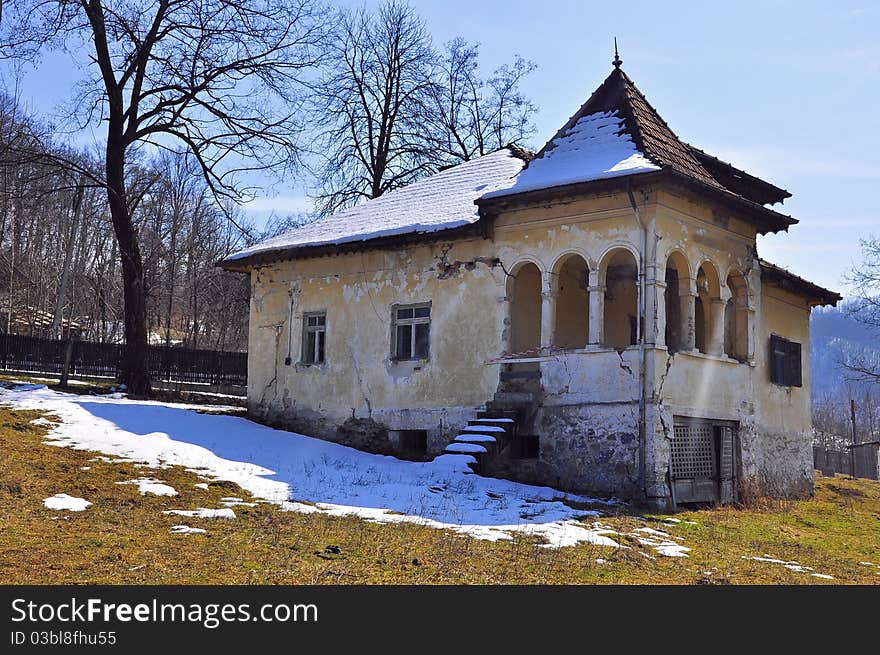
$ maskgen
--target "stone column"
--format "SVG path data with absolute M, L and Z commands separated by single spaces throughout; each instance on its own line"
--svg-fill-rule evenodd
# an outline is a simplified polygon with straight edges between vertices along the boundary
M 745 331 L 746 339 L 745 343 L 746 347 L 746 357 L 748 362 L 754 362 L 756 353 L 755 334 L 755 324 L 756 309 L 751 297 L 743 301 L 744 306 L 743 311 L 745 319 Z
M 553 273 L 547 272 L 542 275 L 543 284 L 541 300 L 542 304 L 541 315 L 541 337 L 540 342 L 542 348 L 548 348 L 554 344 L 554 337 L 556 306 L 556 301 L 558 294 L 555 277 Z
M 686 352 L 694 351 L 696 347 L 695 318 L 695 302 L 697 295 L 695 280 L 682 277 L 679 281 L 679 297 L 681 310 L 680 311 L 682 323 L 681 330 L 681 349 Z
M 747 282 L 746 307 L 747 362 L 754 363 L 756 355 L 756 336 L 755 334 L 757 322 L 758 308 L 760 304 L 761 283 L 760 276 L 760 264 L 756 257 L 752 263 L 752 267 L 748 274 Z
M 512 322 L 512 306 L 511 298 L 508 294 L 508 277 L 506 275 L 495 277 L 496 298 L 500 308 L 498 330 L 499 338 L 500 352 L 511 352 L 513 347 L 511 330 Z
M 654 296 L 656 304 L 655 325 L 656 333 L 654 337 L 655 346 L 662 347 L 666 346 L 665 337 L 667 316 L 666 315 L 666 295 L 669 291 L 665 282 L 657 280 L 654 285 L 655 291 Z
M 723 354 L 724 348 L 725 317 L 726 300 L 722 298 L 712 298 L 710 302 L 711 321 L 708 345 L 708 354 L 715 355 L 719 355 Z
M 588 345 L 593 346 L 597 346 L 601 345 L 602 339 L 602 329 L 604 318 L 604 306 L 605 286 L 600 284 L 598 269 L 589 272 L 588 298 L 589 302 L 588 331 Z

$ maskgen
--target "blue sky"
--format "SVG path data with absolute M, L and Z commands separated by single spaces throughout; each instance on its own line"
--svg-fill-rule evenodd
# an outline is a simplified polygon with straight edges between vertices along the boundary
M 875 194 L 880 184 L 880 3 L 782 1 L 722 3 L 675 2 L 628 2 L 416 0 L 415 4 L 439 44 L 458 35 L 482 44 L 482 60 L 487 71 L 519 54 L 538 63 L 538 69 L 524 84 L 525 93 L 540 106 L 534 145 L 539 146 L 561 126 L 610 71 L 614 36 L 619 39 L 623 67 L 680 138 L 789 190 L 793 195 L 780 209 L 802 221 L 788 232 L 759 239 L 759 254 L 829 288 L 845 290 L 841 276 L 859 260 L 858 238 L 880 233 L 880 215 Z M 20 94 L 38 112 L 49 113 L 68 97 L 69 81 L 79 74 L 68 55 L 50 54 L 36 70 L 26 70 Z M 274 195 L 259 199 L 249 207 L 257 215 L 307 207 L 298 183 L 290 180 L 275 187 Z

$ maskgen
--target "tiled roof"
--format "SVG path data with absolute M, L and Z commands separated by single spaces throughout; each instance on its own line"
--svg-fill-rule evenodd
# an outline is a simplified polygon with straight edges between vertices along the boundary
M 559 185 L 605 179 L 625 174 L 633 175 L 648 172 L 654 167 L 670 170 L 710 189 L 730 193 L 749 202 L 761 204 L 778 202 L 789 196 L 788 192 L 734 167 L 680 140 L 624 71 L 617 66 L 580 108 L 537 154 L 515 184 L 486 196 L 497 197 L 508 196 L 534 189 L 536 185 L 525 182 L 530 177 L 546 182 L 557 179 Z M 549 175 L 540 169 L 549 168 L 556 149 L 571 149 L 571 143 L 577 136 L 581 125 L 614 116 L 620 123 L 617 135 L 621 142 L 633 144 L 632 151 L 641 156 L 641 166 L 596 166 L 604 163 L 606 152 L 598 152 L 608 146 L 605 141 L 580 141 L 578 148 L 583 172 L 578 180 L 569 175 Z M 567 159 L 573 159 L 567 152 Z
M 762 282 L 773 284 L 782 288 L 814 300 L 815 304 L 835 306 L 842 298 L 840 294 L 820 286 L 792 273 L 785 269 L 768 261 L 760 259 L 761 275 Z
M 480 218 L 474 201 L 483 194 L 501 186 L 509 185 L 514 177 L 524 166 L 526 153 L 518 148 L 508 147 L 441 171 L 421 180 L 330 216 L 325 217 L 231 255 L 220 263 L 224 266 L 234 266 L 257 255 L 267 256 L 275 252 L 280 254 L 307 247 L 338 245 L 409 234 L 431 233 L 473 224 Z

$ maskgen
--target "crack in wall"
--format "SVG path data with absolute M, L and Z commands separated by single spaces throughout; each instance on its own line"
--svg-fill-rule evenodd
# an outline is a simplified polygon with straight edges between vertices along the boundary
M 438 280 L 444 280 L 461 275 L 462 270 L 471 271 L 475 270 L 480 263 L 491 269 L 501 265 L 501 260 L 497 257 L 482 256 L 467 260 L 459 260 L 449 261 L 449 254 L 454 245 L 450 244 L 442 247 L 440 256 L 434 258 L 438 261 L 435 267 Z
M 657 388 L 655 396 L 656 400 L 655 401 L 660 407 L 658 414 L 663 434 L 666 439 L 671 441 L 669 427 L 664 417 L 662 408 L 663 400 L 663 390 L 667 377 L 669 374 L 675 355 L 674 353 L 670 354 L 667 354 L 667 358 L 664 372 L 660 378 L 660 382 Z

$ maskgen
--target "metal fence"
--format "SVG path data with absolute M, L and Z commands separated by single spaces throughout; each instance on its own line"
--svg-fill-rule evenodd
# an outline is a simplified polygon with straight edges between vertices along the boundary
M 148 349 L 148 364 L 150 375 L 154 380 L 219 385 L 247 386 L 247 353 L 223 351 L 199 350 L 168 346 L 150 345 Z M 67 341 L 0 333 L 0 369 L 60 375 L 64 367 Z M 69 376 L 105 377 L 119 379 L 125 345 L 79 341 L 74 340 L 72 346 Z
M 876 480 L 880 479 L 880 442 L 867 442 L 841 449 L 818 446 L 813 446 L 814 468 L 829 476 L 839 473 L 856 477 Z

